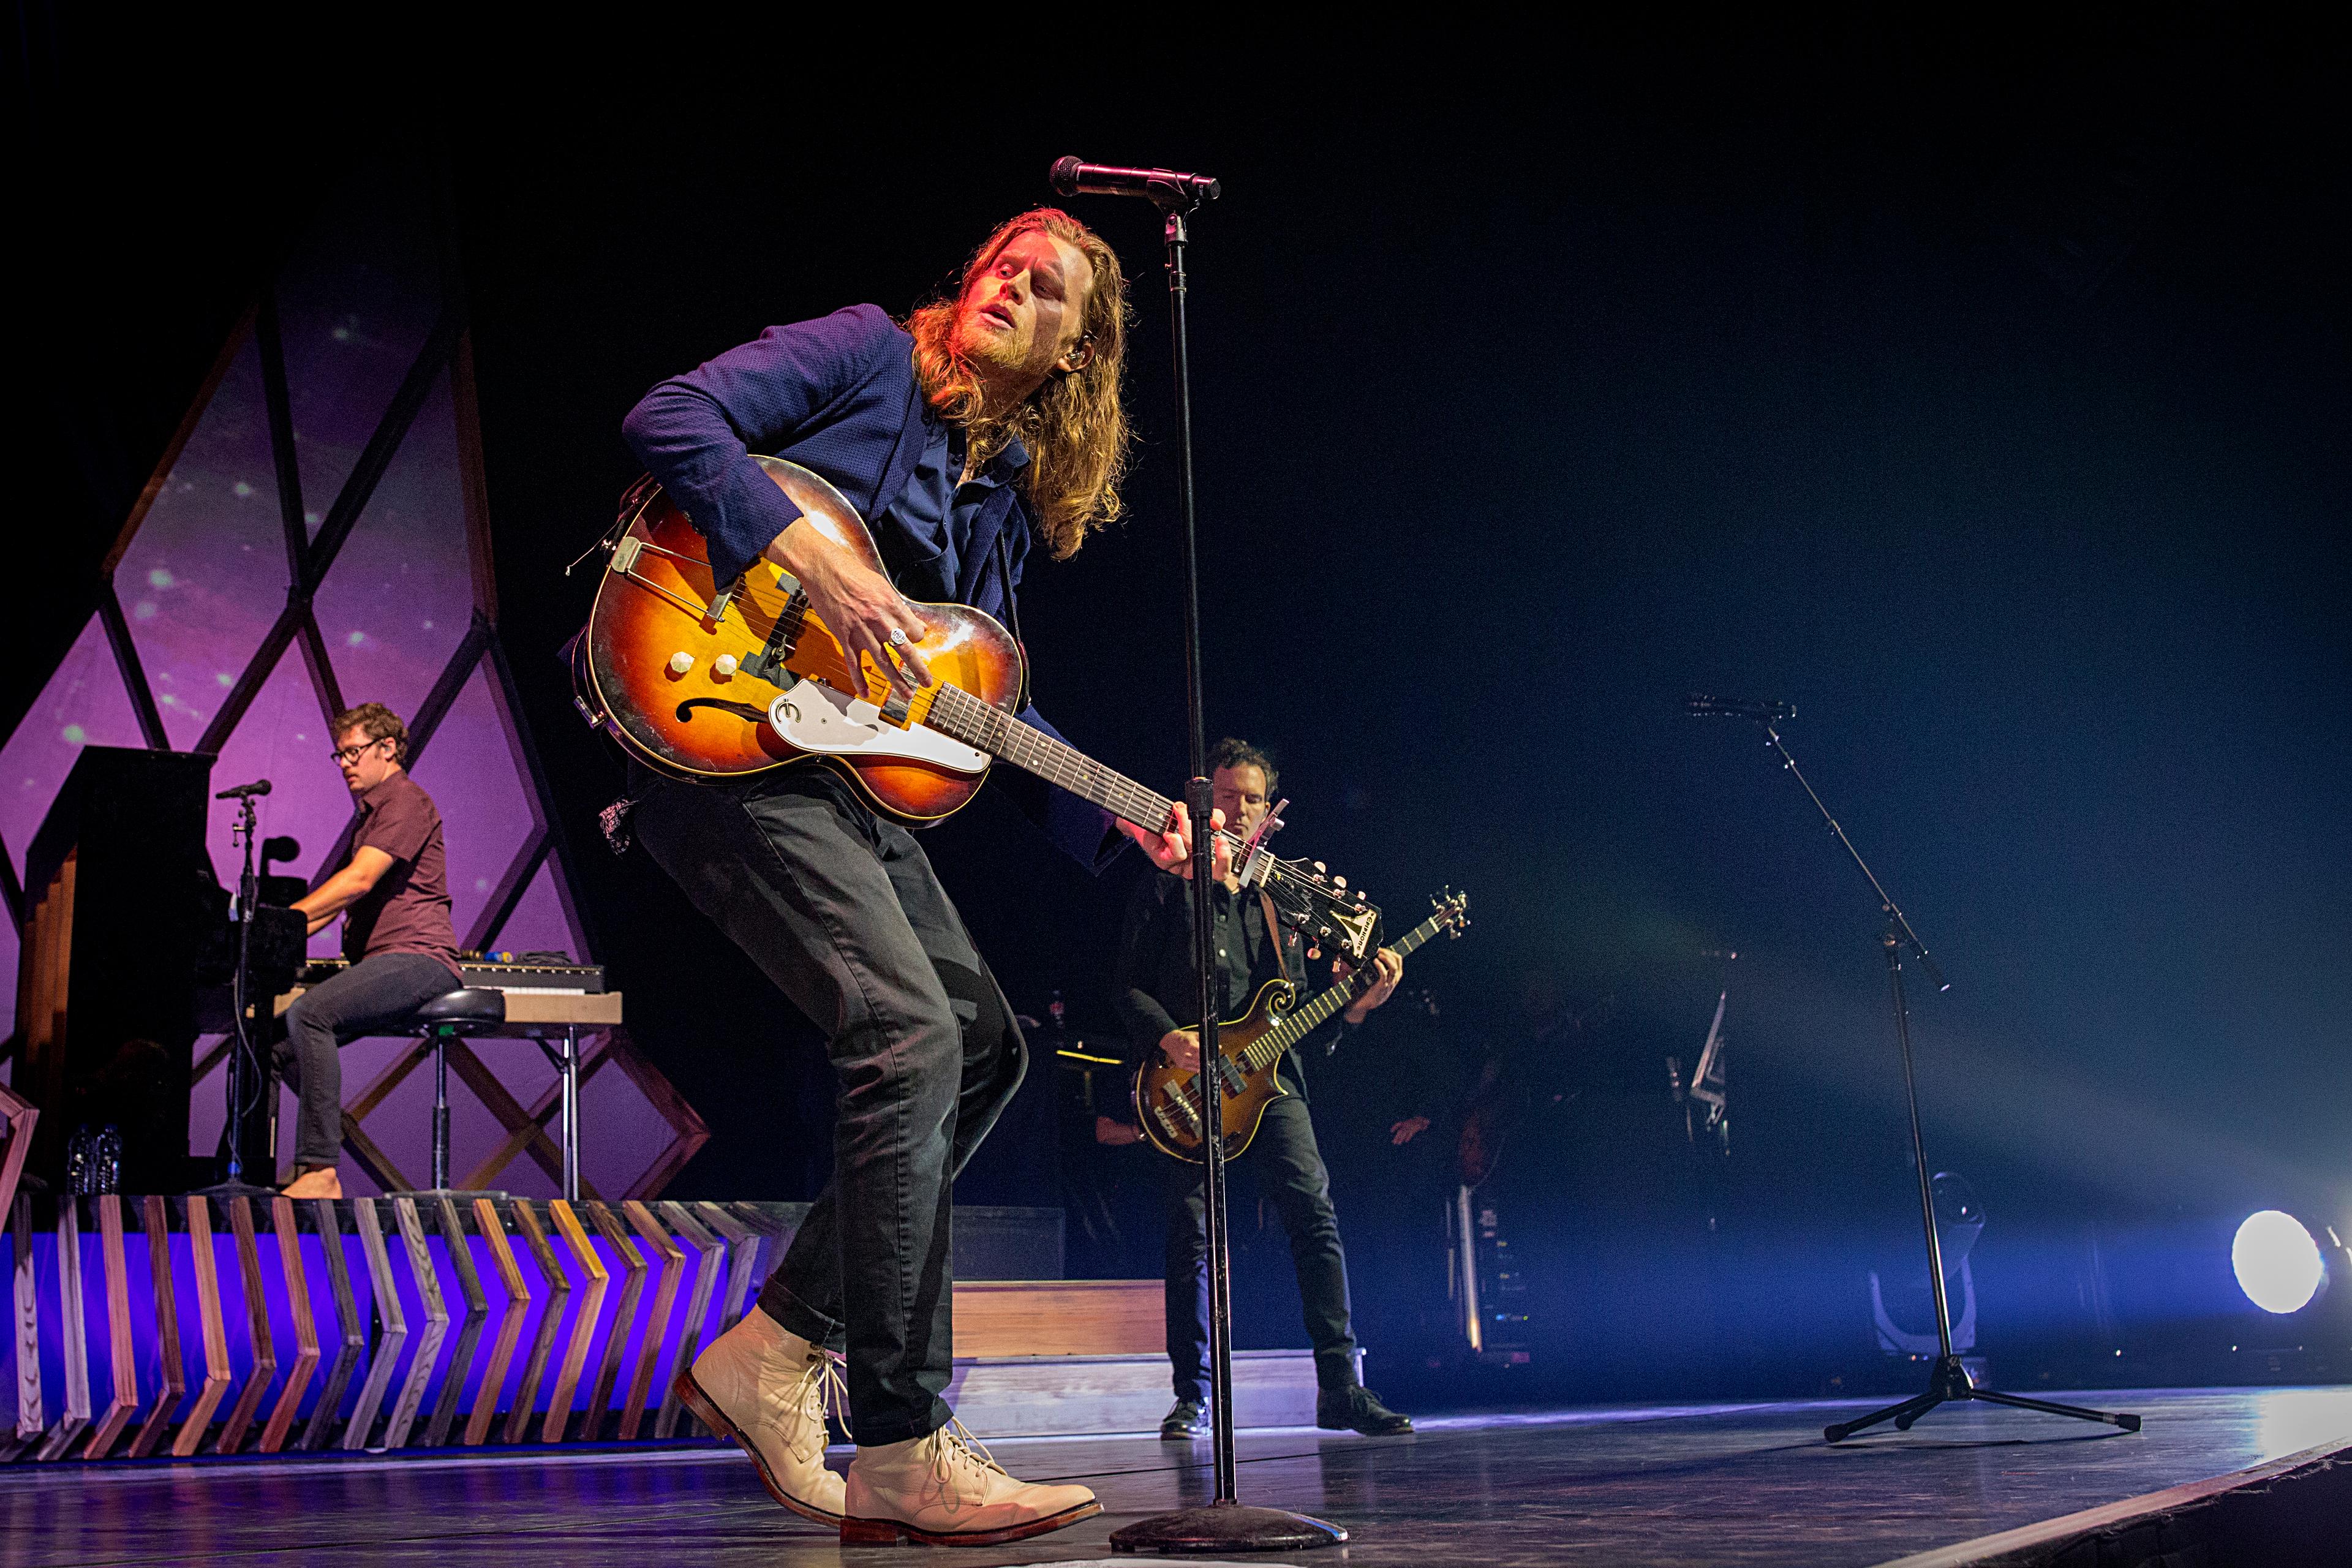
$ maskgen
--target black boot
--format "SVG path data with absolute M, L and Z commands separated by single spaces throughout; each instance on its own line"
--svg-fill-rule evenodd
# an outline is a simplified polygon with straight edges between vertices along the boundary
M 1410 1417 L 1385 1407 L 1376 1394 L 1358 1384 L 1340 1388 L 1319 1388 L 1317 1402 L 1317 1424 L 1319 1428 L 1333 1430 L 1351 1430 L 1366 1436 L 1381 1436 L 1412 1434 L 1414 1429 Z
M 1160 1435 L 1161 1439 L 1171 1441 L 1189 1441 L 1208 1432 L 1209 1423 L 1207 1415 L 1202 1405 L 1190 1399 L 1178 1399 L 1160 1425 Z

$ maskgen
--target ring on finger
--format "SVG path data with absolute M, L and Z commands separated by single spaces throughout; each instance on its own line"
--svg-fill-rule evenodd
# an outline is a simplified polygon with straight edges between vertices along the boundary
M 894 627 L 889 634 L 888 642 L 893 648 L 903 647 L 910 642 L 907 632 L 902 628 Z

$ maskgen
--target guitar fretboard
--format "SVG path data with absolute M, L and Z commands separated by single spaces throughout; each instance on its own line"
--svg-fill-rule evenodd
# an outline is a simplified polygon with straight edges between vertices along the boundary
M 1155 832 L 1163 829 L 1174 810 L 1174 803 L 958 687 L 941 684 L 924 721 L 950 737 L 1039 776 L 1132 824 Z M 1245 846 L 1242 837 L 1229 830 L 1219 829 L 1217 836 L 1239 861 Z M 1281 878 L 1280 863 L 1276 861 L 1272 876 Z
M 1331 986 L 1284 1018 L 1239 1055 L 1238 1059 L 1246 1071 L 1255 1074 L 1318 1028 L 1370 985 L 1372 971 L 1368 963 L 1351 981 Z M 1454 917 L 1450 908 L 1438 910 L 1390 945 L 1402 959 L 1432 938 Z

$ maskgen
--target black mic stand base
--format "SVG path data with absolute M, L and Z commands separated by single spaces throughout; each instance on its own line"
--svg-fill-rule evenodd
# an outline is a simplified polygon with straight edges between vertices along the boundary
M 257 1185 L 240 1179 L 229 1179 L 217 1184 L 194 1190 L 194 1195 L 202 1195 L 211 1198 L 247 1197 L 252 1198 L 274 1198 L 278 1195 L 278 1189 Z
M 2142 1419 L 2136 1414 L 2105 1412 L 1975 1387 L 1957 1353 L 1938 1358 L 1926 1393 L 1850 1422 L 1831 1424 L 1822 1428 L 1826 1441 L 1835 1444 L 1891 1418 L 1897 1431 L 1907 1431 L 1915 1422 L 1944 1403 L 1976 1400 L 2062 1416 L 2109 1425 L 2126 1432 L 2137 1432 Z
M 1231 1502 L 1218 1502 L 1151 1516 L 1114 1531 L 1108 1539 L 1115 1552 L 1157 1552 L 1164 1554 L 1276 1552 L 1303 1550 L 1344 1543 L 1350 1538 L 1345 1529 L 1303 1514 Z

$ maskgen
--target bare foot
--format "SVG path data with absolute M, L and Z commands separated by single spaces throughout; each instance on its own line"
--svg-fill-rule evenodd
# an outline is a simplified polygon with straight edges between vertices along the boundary
M 304 1172 L 282 1190 L 282 1194 L 291 1199 L 341 1199 L 343 1195 L 337 1168 L 328 1167 Z

